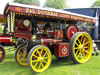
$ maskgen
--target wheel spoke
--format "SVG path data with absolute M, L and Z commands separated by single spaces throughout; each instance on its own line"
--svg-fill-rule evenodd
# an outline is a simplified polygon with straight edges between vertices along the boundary
M 79 39 L 78 40 L 78 41 L 81 46 L 81 43 Z
M 24 60 L 25 58 L 24 54 L 22 55 L 18 55 L 19 60 Z
M 39 51 L 37 49 L 37 52 L 39 56 L 40 58 L 41 56 L 41 55 Z
M 37 61 L 34 66 L 35 67 L 36 67 L 39 61 Z
M 23 59 L 23 63 L 25 63 L 25 59 Z
M 41 56 L 40 51 L 38 49 L 37 52 L 39 56 L 40 58 Z
M 41 49 L 41 56 L 43 52 L 43 49 Z
M 76 54 L 76 57 L 79 51 L 78 49 L 75 54 Z
M 41 60 L 38 68 L 39 70 L 41 66 Z
M 43 61 L 44 63 L 48 63 L 44 60 Z
M 88 46 L 87 46 L 83 48 L 88 48 Z
M 77 42 L 75 43 L 78 47 L 79 46 Z
M 20 55 L 18 55 L 17 58 L 20 59 Z
M 89 51 L 83 50 L 85 52 L 89 54 Z
M 80 51 L 77 57 L 78 59 L 81 53 L 81 51 Z
M 76 49 L 78 49 L 78 47 L 73 48 Z
M 83 45 L 85 41 L 85 38 L 83 38 Z
M 21 54 L 18 55 L 23 57 L 23 55 Z
M 32 60 L 32 62 L 36 62 L 40 60 Z
M 25 53 L 24 48 L 22 48 L 23 53 Z
M 23 59 L 25 59 L 25 56 L 23 56 Z
M 41 60 L 41 66 L 44 67 L 43 63 L 42 62 Z
M 39 58 L 34 54 L 32 55 L 37 58 Z
M 45 57 L 42 59 L 47 59 L 49 57 Z
M 18 60 L 23 61 L 24 61 L 24 58 L 23 57 Z
M 46 53 L 42 56 L 44 57 L 46 57 L 44 56 L 48 53 L 44 52 Z
M 22 56 L 21 60 L 23 60 L 24 62 L 25 56 Z
M 81 44 L 83 39 L 83 34 L 81 38 Z
M 91 42 L 89 41 L 83 44 L 84 45 L 85 45 Z
M 20 51 L 21 52 L 19 52 L 22 56 L 24 53 Z
M 85 57 L 85 53 L 83 51 L 83 57 Z

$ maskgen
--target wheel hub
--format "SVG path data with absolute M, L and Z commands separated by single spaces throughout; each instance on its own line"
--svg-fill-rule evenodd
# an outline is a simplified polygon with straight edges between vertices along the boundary
M 84 46 L 82 44 L 81 49 L 84 50 Z
M 39 57 L 38 59 L 39 61 L 43 60 L 43 57 Z
M 41 57 L 41 60 L 43 60 L 43 57 Z
M 82 50 L 84 50 L 84 46 L 83 45 L 79 45 L 79 47 L 78 48 Z

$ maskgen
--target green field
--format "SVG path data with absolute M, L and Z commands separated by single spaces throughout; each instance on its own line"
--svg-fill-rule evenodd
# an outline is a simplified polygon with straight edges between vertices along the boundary
M 36 74 L 32 72 L 31 71 L 28 67 L 22 67 L 18 65 L 15 61 L 14 56 L 14 51 L 8 53 L 6 53 L 6 57 L 5 58 L 0 64 L 0 75 L 100 75 L 100 55 L 98 56 L 92 56 L 90 60 L 88 60 L 90 61 L 84 64 L 79 64 L 75 65 L 71 64 L 74 62 L 69 58 L 66 58 L 58 60 L 53 56 L 52 57 L 52 63 L 50 67 L 47 71 L 40 73 Z

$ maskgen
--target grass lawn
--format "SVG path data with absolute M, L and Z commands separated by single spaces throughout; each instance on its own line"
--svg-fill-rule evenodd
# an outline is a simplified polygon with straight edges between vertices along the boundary
M 6 53 L 6 57 L 5 58 L 0 64 L 0 75 L 100 75 L 100 55 L 98 56 L 92 56 L 90 60 L 88 60 L 90 61 L 84 64 L 79 64 L 75 65 L 71 64 L 74 62 L 69 58 L 68 59 L 66 58 L 60 60 L 57 60 L 53 55 L 52 58 L 52 63 L 49 69 L 44 72 L 36 74 L 35 74 L 32 72 L 31 71 L 28 67 L 22 67 L 18 65 L 15 61 L 14 56 L 14 51 L 8 53 Z

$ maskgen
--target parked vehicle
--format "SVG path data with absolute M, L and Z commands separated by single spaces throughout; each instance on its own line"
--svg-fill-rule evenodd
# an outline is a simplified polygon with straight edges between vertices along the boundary
M 87 62 L 90 58 L 92 54 L 93 47 L 92 40 L 89 34 L 86 32 L 81 31 L 81 27 L 79 28 L 77 25 L 77 23 L 82 22 L 86 24 L 88 24 L 92 26 L 95 22 L 96 21 L 95 18 L 78 14 L 73 13 L 61 10 L 48 8 L 44 8 L 36 6 L 33 6 L 21 4 L 10 3 L 6 5 L 4 12 L 4 16 L 7 18 L 8 32 L 13 38 L 21 38 L 25 41 L 19 46 L 18 46 L 15 54 L 15 58 L 18 64 L 22 66 L 26 66 L 28 65 L 31 70 L 36 73 L 42 72 L 48 69 L 50 66 L 52 60 L 51 56 L 53 55 L 58 58 L 61 57 L 71 56 L 74 62 L 79 64 Z M 81 24 L 79 25 L 81 26 Z

